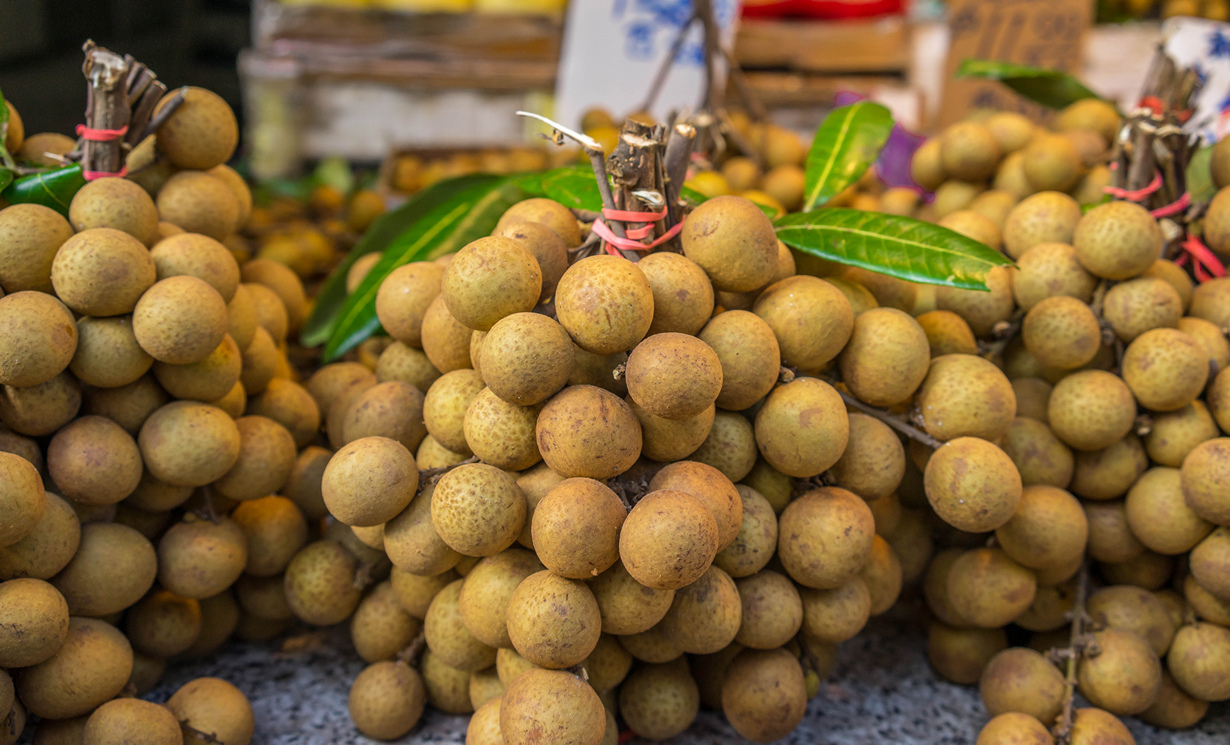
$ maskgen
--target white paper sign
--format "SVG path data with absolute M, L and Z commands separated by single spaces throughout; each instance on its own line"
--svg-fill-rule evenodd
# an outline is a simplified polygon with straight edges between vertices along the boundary
M 618 117 L 635 112 L 643 103 L 653 79 L 682 26 L 691 16 L 692 0 L 573 0 L 569 5 L 563 40 L 556 92 L 555 118 L 565 125 L 577 126 L 587 109 L 600 106 Z M 704 96 L 703 32 L 699 24 L 694 24 L 651 111 L 659 120 L 673 109 L 696 108 Z M 723 46 L 731 48 L 741 5 L 740 0 L 712 0 Z M 724 65 L 717 64 L 720 84 L 724 85 Z
M 1230 132 L 1230 24 L 1189 17 L 1176 17 L 1166 21 L 1162 26 L 1165 52 L 1180 66 L 1194 68 L 1206 78 L 1201 92 L 1193 101 L 1195 110 L 1188 127 L 1203 135 L 1206 140 L 1218 140 Z

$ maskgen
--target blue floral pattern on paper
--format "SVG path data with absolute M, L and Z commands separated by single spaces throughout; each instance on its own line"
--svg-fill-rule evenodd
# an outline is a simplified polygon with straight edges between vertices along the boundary
M 632 59 L 653 59 L 664 52 L 673 41 L 678 30 L 692 15 L 692 0 L 619 0 L 613 4 L 611 16 L 613 24 L 623 38 L 627 55 Z M 699 31 L 694 31 L 691 38 L 683 44 L 675 61 L 677 65 L 700 66 L 704 62 L 703 43 Z M 738 7 L 735 0 L 712 0 L 718 26 L 723 28 L 731 25 Z

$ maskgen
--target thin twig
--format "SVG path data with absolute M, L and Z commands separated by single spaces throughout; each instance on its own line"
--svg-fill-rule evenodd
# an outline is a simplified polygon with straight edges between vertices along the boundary
M 480 459 L 476 456 L 472 456 L 464 460 L 454 464 L 421 470 L 419 473 L 419 489 L 421 490 L 424 485 L 438 481 L 439 477 L 448 472 L 463 465 L 478 463 Z
M 925 432 L 886 410 L 866 404 L 849 394 L 837 389 L 843 400 L 848 406 L 852 407 L 869 416 L 876 418 L 910 438 L 922 443 L 934 449 L 941 447 L 943 443 Z
M 657 70 L 648 92 L 639 110 L 644 111 L 651 110 L 682 47 L 688 33 L 695 23 L 700 20 L 696 8 L 685 23 L 681 26 L 674 39 L 666 57 Z
M 171 99 L 155 114 L 151 118 L 143 131 L 141 139 L 157 132 L 184 102 L 187 89 L 187 87 L 181 87 Z
M 396 661 L 416 668 L 419 657 L 426 645 L 425 636 L 425 630 L 421 629 L 418 633 L 405 648 L 397 656 Z
M 1057 655 L 1065 659 L 1066 664 L 1063 708 L 1052 731 L 1058 743 L 1062 745 L 1069 743 L 1075 714 L 1075 692 L 1077 685 L 1077 670 L 1081 656 L 1087 651 L 1094 652 L 1092 641 L 1085 632 L 1085 625 L 1087 618 L 1085 607 L 1089 581 L 1089 567 L 1086 561 L 1079 570 L 1074 599 L 1070 629 L 1069 646 Z
M 1018 334 L 1024 319 L 1024 312 L 1018 312 L 1001 326 L 992 330 L 993 336 L 991 340 L 980 345 L 981 356 L 989 360 L 993 360 L 1003 354 L 1007 347 Z

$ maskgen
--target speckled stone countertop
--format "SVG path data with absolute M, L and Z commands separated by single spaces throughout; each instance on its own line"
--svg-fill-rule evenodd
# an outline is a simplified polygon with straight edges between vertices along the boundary
M 880 620 L 839 649 L 837 667 L 809 708 L 808 715 L 793 735 L 782 742 L 794 745 L 870 745 L 877 742 L 901 745 L 972 745 L 986 717 L 975 689 L 940 682 L 926 662 L 922 630 Z M 263 745 L 348 745 L 373 743 L 355 732 L 346 710 L 349 684 L 364 665 L 354 653 L 342 628 L 323 633 L 302 632 L 265 645 L 233 644 L 209 660 L 171 670 L 150 698 L 161 702 L 186 680 L 207 674 L 222 677 L 237 685 L 252 700 L 257 722 L 256 744 Z M 1230 742 L 1230 705 L 1219 704 L 1196 730 L 1173 732 L 1154 729 L 1131 719 L 1130 725 L 1139 745 L 1225 745 Z M 432 713 L 400 743 L 464 743 L 466 718 Z M 702 712 L 692 730 L 675 741 L 684 745 L 723 745 L 746 742 L 728 727 L 719 713 Z

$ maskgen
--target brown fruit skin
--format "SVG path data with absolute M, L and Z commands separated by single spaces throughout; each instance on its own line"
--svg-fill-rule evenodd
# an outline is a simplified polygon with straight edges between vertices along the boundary
M 359 674 L 351 685 L 348 701 L 348 710 L 355 727 L 365 736 L 383 740 L 392 740 L 405 735 L 417 724 L 422 715 L 426 700 L 426 692 L 418 672 L 403 662 L 381 661 L 368 666 Z
M 384 525 L 384 549 L 394 566 L 418 574 L 434 576 L 452 569 L 462 558 L 460 554 L 443 541 L 433 525 L 431 503 L 435 485 L 428 484 L 403 512 Z
M 928 433 L 939 440 L 951 440 L 962 437 L 973 437 L 995 440 L 1006 433 L 1016 415 L 1016 396 L 1011 384 L 1005 375 L 991 362 L 973 355 L 946 355 L 932 360 L 915 398 Z
M 469 352 L 469 346 L 472 330 L 453 317 L 449 312 L 442 295 L 437 295 L 430 303 L 424 313 L 421 329 L 421 342 L 425 353 L 433 366 L 443 373 L 472 367 Z
M 945 444 L 932 455 L 926 464 L 924 482 L 927 498 L 936 513 L 947 523 L 961 530 L 974 533 L 994 530 L 1007 523 L 1016 511 L 1023 489 L 1020 476 L 1013 461 L 1000 449 L 986 440 L 972 437 L 960 437 Z
M 1149 269 L 1160 257 L 1162 245 L 1162 232 L 1156 221 L 1142 206 L 1126 201 L 1115 201 L 1096 207 L 1083 216 L 1077 226 L 1072 242 L 1080 261 L 1091 274 L 1107 279 L 1123 280 L 1138 275 Z
M 526 503 L 524 495 L 512 477 L 493 466 L 475 463 L 461 466 L 445 474 L 436 484 L 431 496 L 431 511 L 432 523 L 442 540 L 453 549 L 466 556 L 482 557 L 496 554 L 513 544 L 520 533 L 526 514 Z
M 945 172 L 955 177 L 969 181 L 979 181 L 991 175 L 1000 159 L 1000 150 L 995 136 L 991 130 L 982 123 L 965 121 L 954 124 L 947 128 L 940 137 L 940 160 Z
M 1141 405 L 1154 411 L 1174 411 L 1192 403 L 1205 388 L 1209 372 L 1208 358 L 1196 341 L 1186 334 L 1175 329 L 1154 329 L 1144 333 L 1129 344 L 1124 354 L 1122 369 L 1123 378 Z
M 775 282 L 763 291 L 753 307 L 753 312 L 767 323 L 777 338 L 782 364 L 808 371 L 818 371 L 842 351 L 853 331 L 854 321 L 853 309 L 843 293 L 835 286 L 818 278 L 800 275 Z
M 1076 226 L 1081 218 L 1080 205 L 1068 195 L 1048 190 L 1025 198 L 1009 213 L 1003 229 L 1005 250 L 1012 259 L 1020 259 L 1026 251 L 1036 245 L 1044 243 L 1071 243 Z
M 689 494 L 675 491 L 654 491 L 642 498 L 627 516 L 619 537 L 620 558 L 628 574 L 639 583 L 656 590 L 674 590 L 695 582 L 708 568 L 717 552 L 718 529 L 712 513 L 704 503 Z
M 1049 486 L 1031 486 L 1023 489 L 1016 511 L 1009 521 L 995 530 L 996 538 L 1007 554 L 1020 564 L 1033 569 L 1051 569 L 1067 565 L 1083 554 L 1088 535 L 1088 526 L 1085 514 L 1078 500 L 1064 490 Z
M 1230 499 L 1226 495 L 1225 484 L 1230 482 L 1230 438 L 1222 437 L 1206 441 L 1195 448 L 1185 457 L 1181 469 L 1181 486 L 1187 506 L 1200 517 L 1217 525 L 1230 525 Z
M 297 383 L 281 378 L 274 378 L 266 387 L 264 391 L 249 398 L 245 410 L 246 414 L 266 417 L 280 424 L 290 433 L 297 448 L 303 448 L 309 446 L 320 428 L 321 420 L 320 411 L 315 401 L 304 387 Z
M 716 400 L 717 407 L 731 411 L 741 411 L 751 407 L 769 393 L 777 381 L 780 370 L 781 355 L 777 339 L 769 325 L 753 313 L 741 309 L 719 314 L 710 320 L 699 333 L 699 338 L 715 352 L 721 365 L 722 386 Z
M 50 435 L 70 421 L 77 413 L 81 405 L 81 391 L 74 377 L 66 371 L 41 384 L 29 387 L 5 386 L 0 395 L 0 422 L 16 433 L 31 436 Z
M 48 470 L 63 496 L 81 503 L 93 505 L 113 504 L 125 498 L 136 489 L 142 475 L 142 459 L 135 441 L 115 423 L 103 417 L 87 416 L 76 420 L 59 431 L 48 446 L 47 459 Z
M 968 290 L 951 287 L 939 287 L 936 291 L 936 308 L 953 312 L 964 318 L 976 336 L 985 336 L 991 333 L 998 323 L 1008 321 L 1015 309 L 1011 286 L 1011 270 L 1005 266 L 998 266 L 991 269 L 986 278 L 987 291 Z
M 179 597 L 167 591 L 154 591 L 128 610 L 125 619 L 125 632 L 139 653 L 160 659 L 166 659 L 182 653 L 191 647 L 200 636 L 202 625 L 200 609 L 198 600 Z
M 54 210 L 39 204 L 16 204 L 0 210 L 0 287 L 8 294 L 29 290 L 51 293 L 53 289 L 50 278 L 52 264 L 58 248 L 73 235 L 73 229 L 66 219 Z
M 847 446 L 842 456 L 830 470 L 839 485 L 868 500 L 878 500 L 892 494 L 900 484 L 906 468 L 904 449 L 895 433 L 886 425 L 870 416 L 853 413 L 848 415 L 850 434 Z
M 695 337 L 679 333 L 667 332 L 650 336 L 635 347 L 629 356 L 625 375 L 630 396 L 641 406 L 654 415 L 669 419 L 685 419 L 698 415 L 714 404 L 722 386 L 722 370 L 719 358 L 709 346 Z
M 0 452 L 0 547 L 12 546 L 30 535 L 40 523 L 46 508 L 45 492 L 39 471 L 26 459 L 8 452 Z
M 1085 655 L 1079 662 L 1077 672 L 1079 690 L 1092 703 L 1112 713 L 1122 716 L 1137 714 L 1146 710 L 1156 701 L 1161 683 L 1161 666 L 1157 656 L 1143 638 L 1129 631 L 1110 628 L 1093 634 L 1094 641 L 1101 652 L 1095 656 Z
M 1034 245 L 1020 256 L 1017 262 L 1017 270 L 1012 273 L 1012 289 L 1018 305 L 1028 311 L 1045 298 L 1058 296 L 1069 297 L 1088 303 L 1098 280 L 1087 272 L 1077 259 L 1075 249 L 1066 243 L 1047 242 Z
M 890 406 L 907 400 L 924 380 L 930 360 L 930 347 L 925 331 L 911 316 L 893 308 L 876 308 L 863 313 L 854 321 L 852 333 L 839 358 L 842 378 L 853 394 L 866 403 L 876 406 Z
M 331 540 L 320 540 L 305 547 L 297 553 L 288 566 L 284 575 L 286 596 L 295 616 L 309 624 L 324 626 L 339 623 L 349 617 L 360 602 L 363 593 L 354 586 L 354 573 L 358 567 L 358 561 L 344 546 Z
M 804 638 L 827 644 L 836 644 L 854 637 L 864 628 L 870 617 L 872 600 L 867 584 L 860 576 L 855 576 L 846 583 L 834 589 L 821 590 L 806 588 L 800 590 L 803 613 L 802 631 Z
M 0 297 L 0 383 L 7 386 L 28 387 L 46 383 L 67 368 L 73 357 L 78 343 L 77 327 L 72 314 L 59 300 L 43 292 L 23 291 Z
M 847 490 L 834 487 L 824 487 L 802 495 L 789 504 L 779 519 L 778 555 L 785 569 L 796 582 L 811 588 L 830 589 L 844 585 L 859 572 L 869 555 L 874 534 L 874 518 L 863 500 Z
M 688 457 L 697 452 L 710 436 L 715 420 L 716 408 L 712 405 L 695 416 L 683 419 L 668 419 L 654 415 L 640 406 L 629 396 L 625 400 L 636 416 L 642 431 L 642 455 L 650 460 L 667 463 Z
M 227 185 L 219 179 L 198 171 L 182 171 L 171 176 L 158 192 L 156 200 L 159 218 L 163 221 L 172 223 L 191 233 L 200 233 L 220 242 L 236 230 L 240 212 L 239 201 Z
M 801 628 L 804 616 L 804 607 L 798 590 L 787 576 L 777 572 L 766 570 L 735 581 L 742 608 L 741 614 L 742 618 L 735 640 L 747 647 L 759 649 L 773 649 L 779 647 L 793 639 Z
M 589 479 L 572 478 L 564 480 L 550 490 L 536 505 L 533 515 L 533 546 L 543 564 L 554 573 L 567 578 L 586 579 L 598 576 L 619 559 L 619 536 L 627 511 L 613 491 L 599 482 Z
M 742 524 L 742 501 L 734 485 L 716 468 L 700 463 L 689 461 L 681 461 L 664 467 L 651 479 L 648 487 L 650 491 L 667 490 L 683 492 L 691 495 L 703 503 L 713 515 L 718 527 L 718 550 L 723 549 L 732 542 L 739 532 Z
M 709 320 L 714 308 L 714 289 L 707 275 L 697 264 L 682 255 L 669 252 L 661 252 L 644 256 L 637 264 L 648 280 L 654 296 L 654 315 L 648 334 L 671 332 L 696 335 Z
M 70 619 L 67 636 L 62 646 L 49 659 L 23 670 L 17 681 L 17 693 L 31 714 L 50 719 L 65 719 L 85 714 L 119 694 L 129 679 L 134 664 L 131 645 L 119 630 L 99 619 L 74 617 Z
M 245 534 L 233 520 L 224 518 L 217 524 L 207 521 L 177 523 L 164 534 L 158 545 L 159 571 L 159 583 L 165 588 L 183 597 L 202 599 L 218 594 L 235 582 L 243 572 L 247 558 L 247 543 Z
M 393 519 L 408 505 L 418 489 L 419 475 L 413 457 L 403 444 L 386 437 L 364 437 L 349 443 L 334 454 L 325 470 L 322 480 L 322 493 L 326 506 L 334 517 L 348 525 L 364 527 L 379 525 Z
M 1003 628 L 954 628 L 933 620 L 928 629 L 927 657 L 930 663 L 941 676 L 950 682 L 962 685 L 972 685 L 977 684 L 986 666 L 993 657 L 1008 646 Z
M 512 645 L 521 656 L 539 667 L 560 669 L 581 663 L 596 648 L 601 632 L 600 610 L 593 594 L 585 583 L 557 576 L 549 571 L 541 571 L 529 576 L 518 585 L 510 598 L 507 611 L 508 632 Z
M 444 268 L 433 262 L 414 262 L 393 270 L 382 282 L 376 295 L 376 311 L 383 327 L 395 339 L 412 347 L 420 347 L 422 343 L 422 328 L 428 309 L 439 294 Z
M 619 691 L 618 708 L 629 727 L 645 738 L 667 740 L 683 733 L 695 720 L 700 705 L 700 691 L 687 666 L 682 660 L 673 660 L 663 664 L 648 664 L 640 666 L 627 677 Z
M 239 429 L 226 413 L 215 407 L 188 401 L 176 401 L 160 408 L 149 416 L 141 427 L 138 442 L 146 468 L 158 479 L 173 486 L 203 486 L 219 479 L 234 465 L 239 455 L 241 444 Z
M 479 239 L 463 247 L 448 264 L 441 280 L 441 294 L 451 315 L 463 324 L 472 329 L 487 331 L 500 319 L 513 313 L 531 310 L 536 304 L 542 288 L 542 273 L 533 254 L 523 244 L 511 239 L 494 236 Z
M 602 742 L 606 724 L 605 710 L 595 691 L 579 678 L 567 672 L 551 670 L 528 670 L 511 683 L 501 699 L 500 712 L 500 729 L 503 740 L 507 745 L 598 745 Z
M 218 678 L 203 677 L 189 681 L 174 693 L 165 705 L 185 728 L 184 732 L 185 744 L 204 742 L 211 742 L 206 736 L 189 731 L 188 726 L 197 732 L 212 735 L 214 739 L 227 745 L 248 745 L 251 741 L 255 727 L 254 715 L 250 703 L 241 691 L 229 682 Z
M 723 711 L 734 729 L 742 736 L 757 742 L 772 742 L 789 735 L 802 720 L 807 707 L 807 693 L 802 669 L 797 659 L 784 649 L 762 651 L 749 649 L 740 653 L 729 665 L 721 691 Z
M 182 733 L 179 721 L 166 707 L 151 702 L 129 698 L 117 698 L 102 705 L 89 716 L 82 733 L 82 742 L 92 745 L 175 745 L 182 742 Z
M 837 391 L 827 383 L 814 378 L 797 378 L 791 383 L 777 387 L 767 398 L 757 413 L 754 426 L 758 448 L 766 461 L 783 474 L 798 478 L 810 478 L 832 467 L 840 458 L 848 442 L 849 424 L 845 405 Z
M 605 355 L 628 351 L 634 347 L 645 337 L 652 323 L 654 308 L 652 288 L 648 280 L 636 265 L 620 257 L 597 255 L 577 261 L 562 276 L 556 290 L 556 318 L 578 346 L 591 353 Z
M 1105 295 L 1102 315 L 1121 340 L 1128 343 L 1151 329 L 1164 328 L 1176 328 L 1183 312 L 1181 297 L 1168 282 L 1162 279 L 1146 277 L 1141 277 L 1114 285 Z
M 1214 438 L 1219 435 L 1218 425 L 1204 402 L 1196 401 L 1190 405 L 1174 411 L 1154 416 L 1152 429 L 1145 437 L 1145 447 L 1150 459 L 1158 465 L 1179 468 L 1188 453 L 1202 442 Z M 1215 405 L 1216 384 L 1210 387 L 1207 397 L 1210 403 Z
M 522 221 L 505 224 L 496 228 L 491 235 L 510 239 L 520 243 L 534 255 L 542 273 L 542 288 L 538 301 L 542 303 L 553 297 L 558 281 L 568 266 L 568 246 L 557 232 L 545 224 Z
M 611 478 L 631 468 L 641 453 L 642 439 L 639 422 L 629 406 L 616 395 L 594 386 L 574 385 L 566 388 L 547 401 L 536 421 L 536 439 L 543 459 L 551 470 L 566 478 L 583 477 L 598 479 Z
M 979 692 L 984 706 L 992 717 L 1009 712 L 1017 712 L 1031 716 L 1042 722 L 1053 722 L 1062 710 L 1066 688 L 1063 675 L 1058 668 L 1041 654 L 1028 648 L 1013 647 L 996 654 L 984 670 L 979 683 Z
M 122 231 L 133 237 L 147 248 L 156 242 L 159 216 L 153 200 L 142 188 L 132 181 L 121 178 L 106 177 L 89 182 L 77 191 L 70 204 L 68 218 L 74 229 L 80 233 L 94 228 L 107 228 Z
M 1087 602 L 1086 609 L 1092 619 L 1102 628 L 1113 628 L 1135 633 L 1147 642 L 1158 656 L 1164 655 L 1172 640 L 1174 628 L 1164 605 L 1151 591 L 1130 585 L 1113 585 L 1094 592 Z
M 1034 573 L 1015 562 L 1000 548 L 981 548 L 967 551 L 954 561 L 948 574 L 947 587 L 948 599 L 956 615 L 972 625 L 984 628 L 997 628 L 1012 622 L 1032 605 L 1036 592 L 1037 583 Z
M 1014 712 L 1007 712 L 993 717 L 980 731 L 975 745 L 1054 745 L 1055 740 L 1046 725 L 1030 715 Z
M 148 252 L 139 241 L 120 231 L 107 228 L 98 228 L 79 233 L 65 242 L 57 253 L 52 268 L 52 280 L 57 296 L 78 314 L 101 317 L 118 315 L 132 312 L 140 297 L 156 280 L 155 265 Z M 109 278 L 104 284 L 99 277 Z
M 706 201 L 690 214 L 681 234 L 684 255 L 703 268 L 717 290 L 737 292 L 748 292 L 764 286 L 773 278 L 777 261 L 777 239 L 770 220 L 754 203 L 742 197 L 720 196 Z
M 495 662 L 496 651 L 472 635 L 463 622 L 459 605 L 459 598 L 464 582 L 459 579 L 442 589 L 432 600 L 424 620 L 424 635 L 428 648 L 444 662 L 457 669 L 472 672 L 488 668 Z
M 80 543 L 77 552 L 65 568 L 53 579 L 53 583 L 67 601 L 70 613 L 80 615 L 103 616 L 119 612 L 135 603 L 152 587 L 157 571 L 157 554 L 149 540 L 132 528 L 122 525 L 106 523 L 91 523 L 82 527 Z
M 543 225 L 554 231 L 564 243 L 566 247 L 574 247 L 581 244 L 581 231 L 575 216 L 561 204 L 553 200 L 542 198 L 531 198 L 517 203 L 507 209 L 500 219 L 495 232 L 500 233 L 504 228 L 511 227 L 520 222 L 534 223 Z
M 967 323 L 958 315 L 949 311 L 935 310 L 921 314 L 915 319 L 927 335 L 931 357 L 937 357 L 947 354 L 977 354 L 977 342 Z
M 1127 495 L 1125 506 L 1128 524 L 1133 534 L 1149 549 L 1167 555 L 1181 554 L 1191 550 L 1212 530 L 1213 526 L 1190 509 L 1185 502 L 1181 484 L 1181 473 L 1179 469 L 1159 466 L 1151 469 L 1140 476 Z
M 496 322 L 484 338 L 478 358 L 473 360 L 492 392 L 506 402 L 522 406 L 531 406 L 542 402 L 564 387 L 572 373 L 575 361 L 572 341 L 563 327 L 549 317 L 534 313 L 515 313 Z
M 424 422 L 430 436 L 449 451 L 468 454 L 469 450 L 464 433 L 464 420 L 469 407 L 475 398 L 485 387 L 481 376 L 476 370 L 462 369 L 445 373 L 427 390 L 423 404 Z
M 1230 600 L 1230 574 L 1227 570 L 1230 565 L 1230 528 L 1218 527 L 1193 548 L 1189 560 L 1190 570 L 1200 586 L 1220 598 Z
M 602 632 L 610 634 L 625 635 L 643 633 L 657 624 L 669 609 L 673 600 L 674 590 L 657 590 L 642 585 L 631 576 L 621 562 L 617 563 L 588 583 L 598 603 L 602 622 Z
M 1068 445 L 1078 450 L 1101 450 L 1121 439 L 1131 430 L 1136 414 L 1136 402 L 1129 387 L 1118 376 L 1099 370 L 1087 370 L 1070 374 L 1056 384 L 1048 404 L 1048 419 L 1055 434 Z
M 226 304 L 214 288 L 198 278 L 180 275 L 161 280 L 148 289 L 137 303 L 133 315 L 133 330 L 140 346 L 156 360 L 173 364 L 188 364 L 202 361 L 216 349 L 227 332 L 228 325 Z
M 36 579 L 14 579 L 0 583 L 0 664 L 7 668 L 27 667 L 38 664 L 51 657 L 61 647 L 68 635 L 70 622 L 67 602 L 57 589 L 46 582 Z
M 157 146 L 170 162 L 180 168 L 207 170 L 226 162 L 232 156 L 238 141 L 238 126 L 233 111 L 219 95 L 202 88 L 190 87 L 186 89 L 184 102 L 157 132 Z M 166 105 L 172 94 L 168 94 L 159 104 L 159 109 Z
M 1209 708 L 1208 702 L 1202 701 L 1191 696 L 1180 688 L 1169 673 L 1164 670 L 1157 700 L 1151 707 L 1137 715 L 1140 720 L 1148 724 L 1169 729 L 1185 729 L 1193 726 L 1203 719 Z
M 1072 451 L 1058 439 L 1044 422 L 1025 416 L 1017 416 L 1002 439 L 1002 448 L 1012 459 L 1019 472 L 1024 486 L 1045 485 L 1066 488 L 1072 480 L 1075 466 L 1075 461 Z
M 526 578 L 543 569 L 543 565 L 533 553 L 515 548 L 481 560 L 470 570 L 461 586 L 457 604 L 461 620 L 467 631 L 482 643 L 492 647 L 509 648 L 512 644 L 508 631 L 507 614 L 510 601 L 517 586 Z M 394 584 L 407 585 L 406 579 L 398 580 L 398 576 L 415 578 L 415 584 L 426 585 L 430 580 L 399 572 L 394 574 Z M 440 577 L 455 577 L 454 573 L 447 572 Z
M 281 573 L 301 547 L 306 544 L 309 532 L 307 521 L 294 502 L 284 497 L 273 495 L 241 503 L 231 514 L 231 518 L 243 531 L 247 539 L 247 560 L 245 566 L 245 573 L 259 577 L 270 577 Z
M 42 515 L 27 536 L 8 546 L 0 549 L 0 580 L 27 577 L 48 580 L 61 571 L 71 560 L 79 546 L 81 531 L 78 517 L 70 504 L 55 494 L 45 494 L 45 508 Z
M 1098 319 L 1086 304 L 1074 298 L 1060 296 L 1047 298 L 1039 302 L 1026 314 L 1022 328 L 1022 339 L 1028 350 L 1044 365 L 1063 370 L 1079 368 L 1092 360 L 1102 345 L 1102 334 Z

